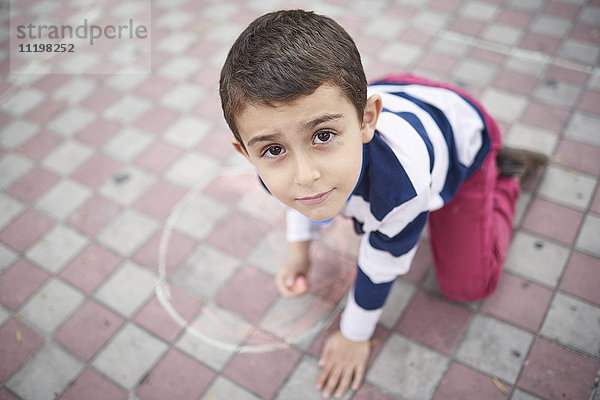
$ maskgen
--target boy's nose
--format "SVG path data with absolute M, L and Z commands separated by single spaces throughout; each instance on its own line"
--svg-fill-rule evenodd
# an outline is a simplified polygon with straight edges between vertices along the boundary
M 320 177 L 320 173 L 316 165 L 312 162 L 306 157 L 299 156 L 296 161 L 296 165 L 294 177 L 294 183 L 303 186 L 309 186 Z

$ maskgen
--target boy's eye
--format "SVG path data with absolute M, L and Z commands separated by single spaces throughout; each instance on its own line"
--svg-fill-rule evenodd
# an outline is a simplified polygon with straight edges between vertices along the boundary
M 283 147 L 276 145 L 270 147 L 265 151 L 264 156 L 269 157 L 276 157 L 284 153 L 284 151 Z
M 331 132 L 327 131 L 323 131 L 318 133 L 315 135 L 315 142 L 318 143 L 325 143 L 332 139 L 333 134 Z

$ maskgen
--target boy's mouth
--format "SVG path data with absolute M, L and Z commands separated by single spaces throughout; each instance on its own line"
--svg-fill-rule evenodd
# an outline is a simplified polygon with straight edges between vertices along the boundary
M 297 201 L 306 206 L 310 206 L 319 204 L 325 201 L 329 196 L 332 192 L 334 190 L 332 189 L 328 191 L 314 196 L 310 196 L 301 198 L 298 198 Z

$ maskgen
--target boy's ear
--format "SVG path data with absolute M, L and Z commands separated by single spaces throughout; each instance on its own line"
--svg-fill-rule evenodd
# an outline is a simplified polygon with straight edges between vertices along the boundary
M 372 94 L 367 100 L 365 107 L 363 116 L 363 120 L 361 128 L 363 143 L 367 143 L 372 140 L 378 119 L 383 107 L 382 99 L 379 94 Z
M 231 142 L 235 150 L 246 158 L 250 157 L 249 156 L 246 150 L 238 140 L 234 137 L 232 137 L 231 140 Z

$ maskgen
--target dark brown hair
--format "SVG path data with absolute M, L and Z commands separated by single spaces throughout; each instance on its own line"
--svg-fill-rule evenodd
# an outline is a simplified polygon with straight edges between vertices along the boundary
M 241 113 L 248 104 L 274 105 L 274 103 L 292 101 L 302 96 L 310 94 L 323 84 L 331 84 L 340 88 L 355 107 L 361 121 L 366 101 L 366 80 L 359 53 L 354 42 L 347 32 L 331 18 L 302 10 L 283 10 L 266 14 L 253 21 L 238 37 L 229 52 L 221 72 L 219 89 L 224 116 L 236 139 L 243 145 L 234 118 Z

